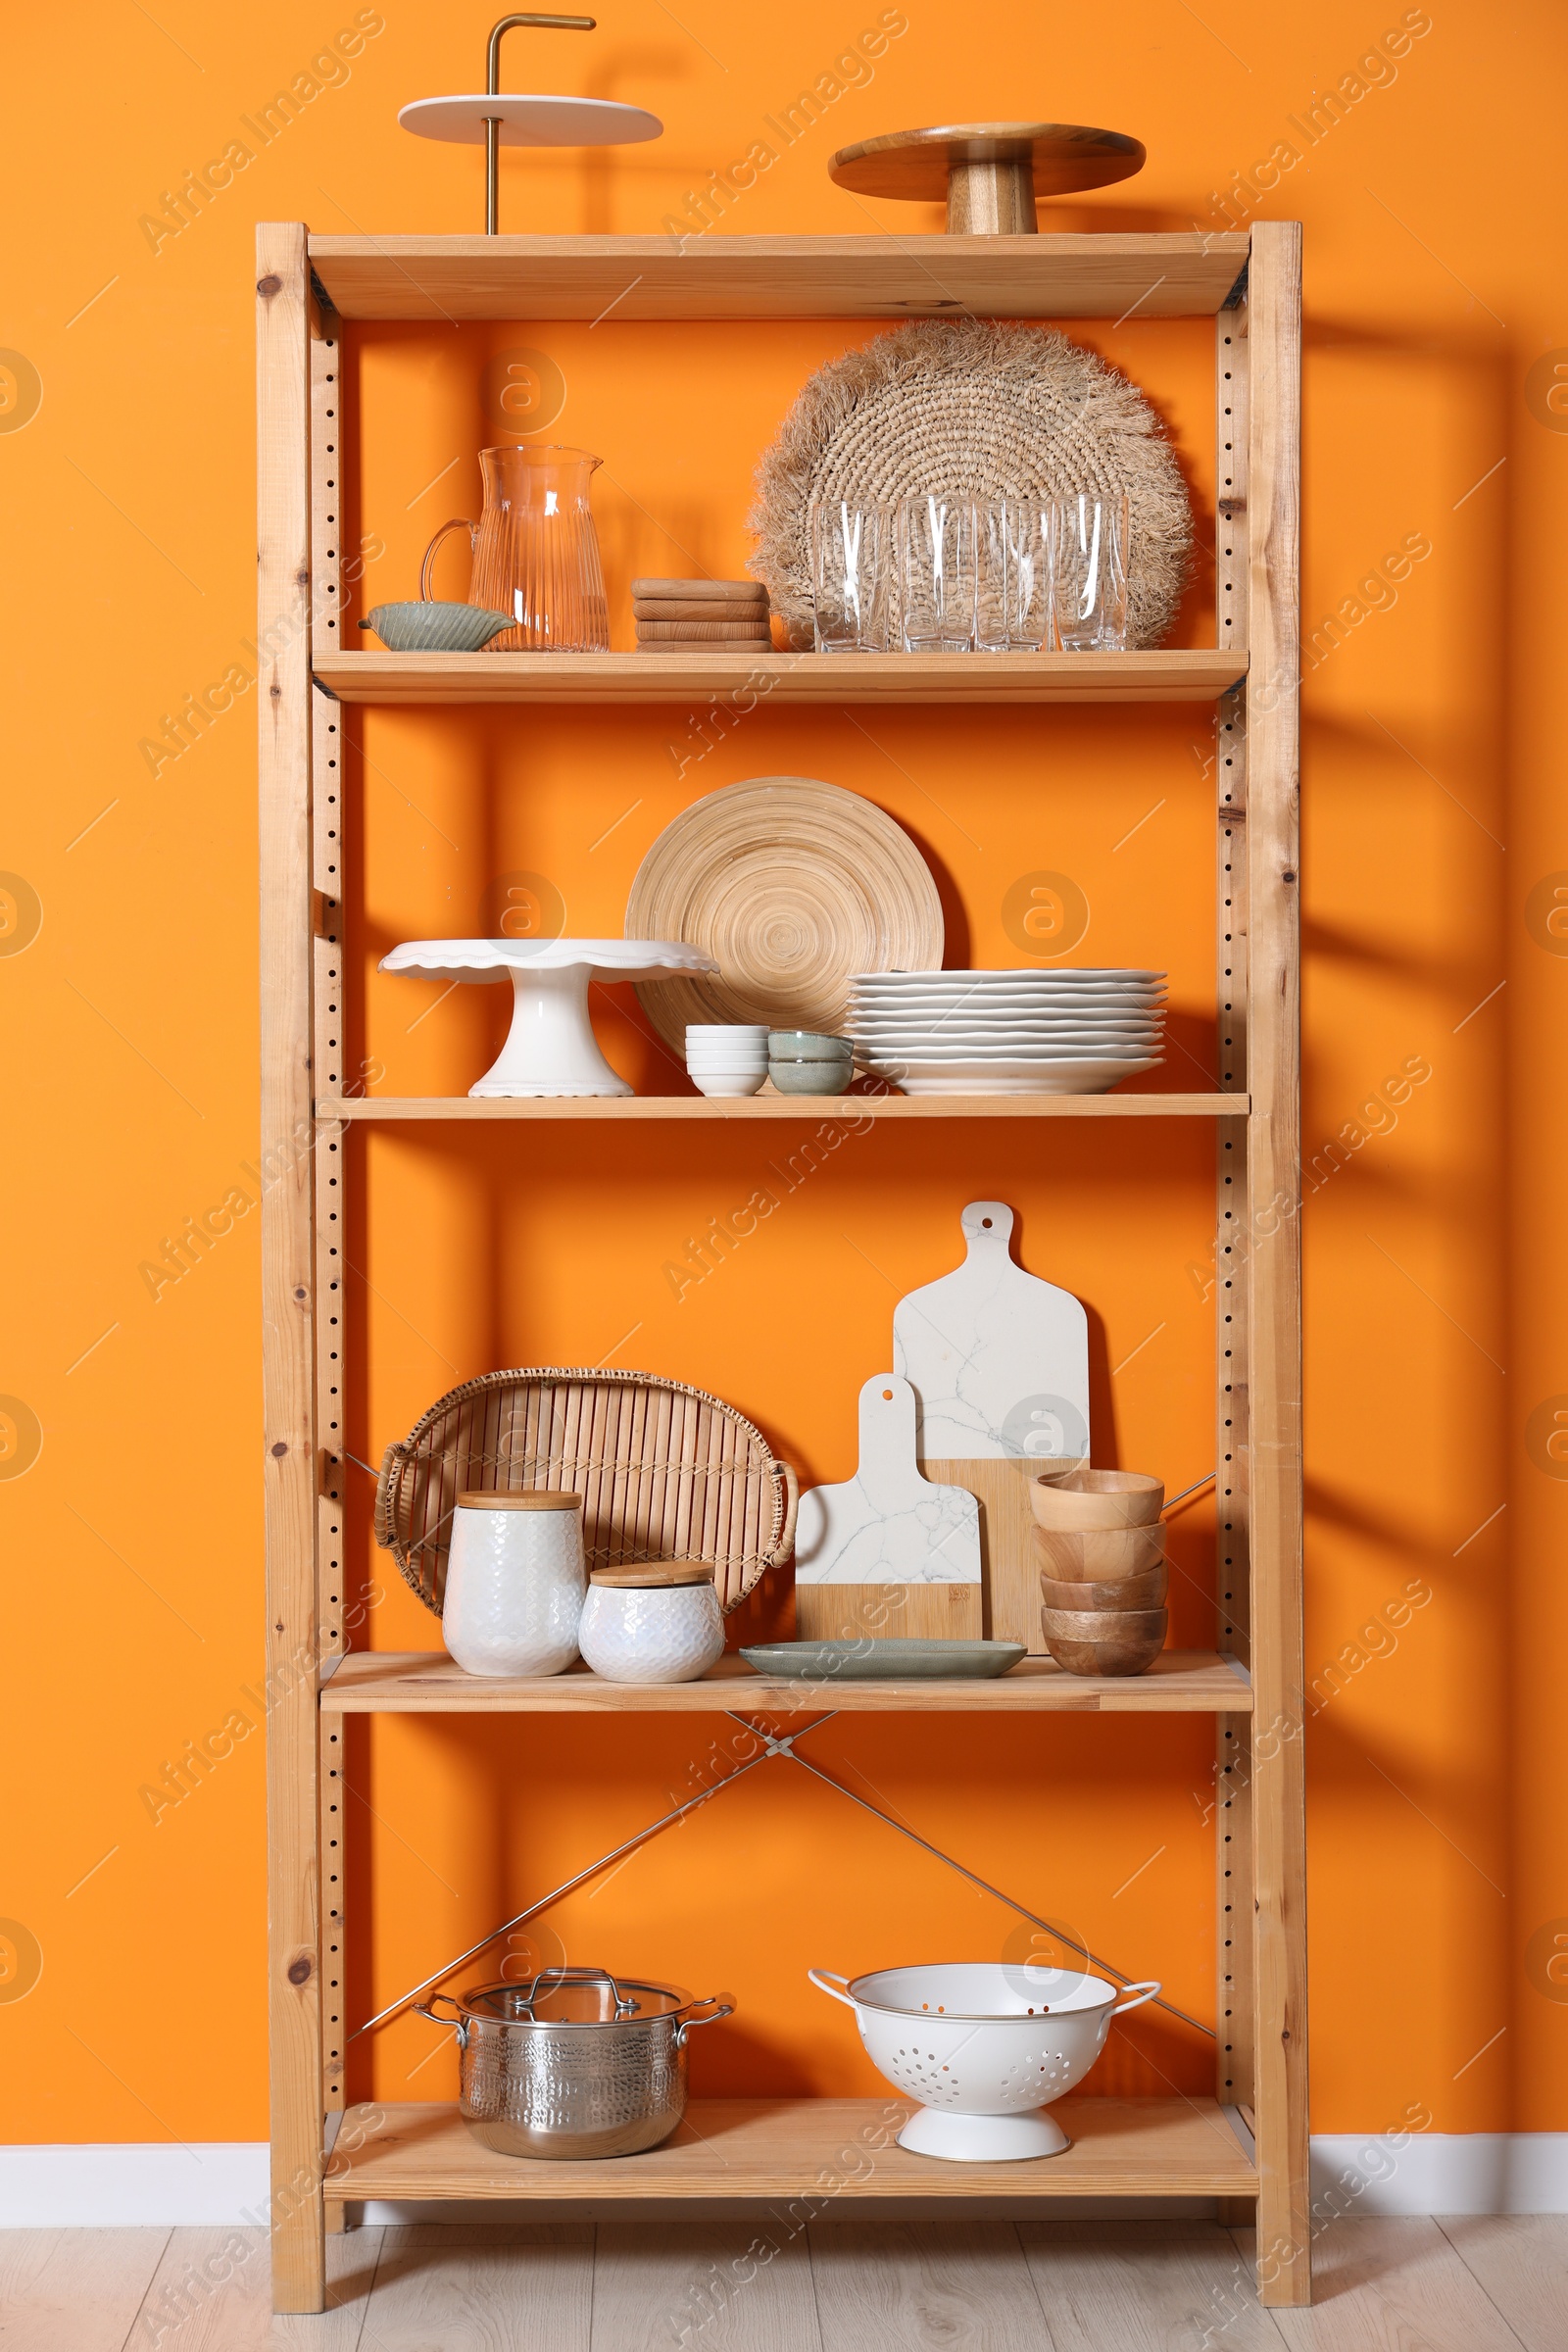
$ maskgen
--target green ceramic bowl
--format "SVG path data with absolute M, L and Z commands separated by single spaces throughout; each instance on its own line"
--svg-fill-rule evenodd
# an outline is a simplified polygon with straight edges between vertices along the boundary
M 358 622 L 358 627 L 374 631 L 389 651 L 469 653 L 481 650 L 495 635 L 515 625 L 511 615 L 464 603 L 436 601 L 417 601 L 380 605 Z
M 841 1096 L 848 1091 L 854 1076 L 853 1061 L 847 1056 L 841 1060 L 804 1059 L 781 1060 L 769 1056 L 768 1077 L 779 1094 L 820 1097 Z
M 768 1049 L 770 1056 L 790 1060 L 834 1060 L 853 1055 L 853 1040 L 837 1036 L 794 1030 L 779 1030 L 768 1033 Z

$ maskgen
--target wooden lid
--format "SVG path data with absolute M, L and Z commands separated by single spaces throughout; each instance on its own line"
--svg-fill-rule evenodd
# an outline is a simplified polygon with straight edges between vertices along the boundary
M 702 578 L 662 578 L 642 577 L 632 580 L 633 599 L 677 598 L 684 600 L 717 599 L 750 603 L 766 602 L 768 591 L 764 584 L 749 580 L 720 580 Z
M 1035 194 L 1048 197 L 1106 185 L 1137 173 L 1147 158 L 1142 143 L 1126 135 L 1087 126 L 1040 122 L 993 122 L 908 130 L 864 141 L 841 150 L 828 161 L 830 179 L 857 194 L 941 202 L 947 198 L 950 168 L 956 164 L 1031 162 Z
M 459 1507 L 470 1509 L 519 1511 L 558 1511 L 582 1508 L 583 1497 L 579 1494 L 553 1491 L 506 1492 L 466 1491 L 460 1493 L 457 1499 Z
M 668 1560 L 591 1571 L 590 1584 L 611 1589 L 636 1590 L 687 1586 L 712 1582 L 715 1574 L 714 1563 L 693 1560 Z

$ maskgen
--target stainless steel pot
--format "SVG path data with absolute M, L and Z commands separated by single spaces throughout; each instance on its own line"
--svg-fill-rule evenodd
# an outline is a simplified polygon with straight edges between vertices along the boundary
M 678 1986 L 613 1978 L 608 1971 L 584 1967 L 545 1970 L 528 1983 L 502 1983 L 472 1989 L 460 1998 L 438 1993 L 418 2012 L 440 2025 L 456 2025 L 461 2054 L 461 2111 L 482 2141 L 499 2153 L 522 2158 L 584 2159 L 629 2154 L 657 2146 L 682 2121 L 687 2099 L 687 2038 L 690 2028 L 730 2016 L 734 2003 L 721 1994 L 698 2000 Z M 436 2002 L 445 2000 L 454 2016 L 439 2014 Z

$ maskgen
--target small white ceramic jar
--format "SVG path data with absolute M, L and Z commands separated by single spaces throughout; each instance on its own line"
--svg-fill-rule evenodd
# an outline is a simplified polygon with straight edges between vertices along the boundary
M 594 1672 L 609 1681 L 631 1684 L 670 1684 L 697 1679 L 718 1660 L 724 1649 L 723 1620 L 714 1589 L 712 1564 L 702 1562 L 659 1562 L 592 1573 L 578 1635 L 583 1660 Z
M 585 1588 L 580 1496 L 557 1492 L 509 1493 L 464 1492 L 458 1497 L 447 1568 L 442 1626 L 446 1648 L 459 1666 L 471 1675 L 492 1677 L 542 1676 L 562 1673 L 577 1657 L 577 1630 Z

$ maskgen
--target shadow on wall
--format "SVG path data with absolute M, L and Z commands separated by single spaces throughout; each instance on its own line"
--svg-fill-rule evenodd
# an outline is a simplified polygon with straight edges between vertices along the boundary
M 1360 1281 L 1308 1308 L 1308 1334 L 1332 1312 L 1347 1335 L 1360 1327 L 1387 1367 L 1378 1302 L 1431 1336 L 1404 1372 L 1427 1405 L 1408 1466 L 1407 1510 L 1375 1505 L 1346 1480 L 1318 1476 L 1307 1484 L 1306 1710 L 1314 1801 L 1396 1813 L 1419 1886 L 1444 1836 L 1475 1874 L 1464 1933 L 1467 1978 L 1488 1987 L 1475 2040 L 1518 2023 L 1522 1978 L 1502 1885 L 1510 1873 L 1494 1825 L 1517 1819 L 1521 1796 L 1511 1740 L 1479 1733 L 1516 1720 L 1518 1649 L 1508 1634 L 1523 1560 L 1519 1483 L 1535 1477 L 1509 1428 L 1529 1400 L 1508 1397 L 1527 1236 L 1507 1210 L 1511 1156 L 1523 1144 L 1516 1090 L 1507 1088 L 1509 997 L 1496 995 L 1525 944 L 1510 909 L 1535 876 L 1507 876 L 1525 792 L 1509 723 L 1523 612 L 1499 470 L 1518 447 L 1520 392 L 1489 323 L 1404 335 L 1309 316 L 1303 351 L 1307 384 L 1306 507 L 1338 494 L 1312 465 L 1311 397 L 1333 370 L 1369 383 L 1368 419 L 1401 410 L 1434 452 L 1429 503 L 1367 535 L 1356 572 L 1331 577 L 1309 563 L 1303 584 L 1303 876 L 1310 896 L 1314 865 L 1370 866 L 1387 875 L 1387 922 L 1359 930 L 1325 908 L 1303 923 L 1303 994 L 1309 1038 L 1322 1003 L 1339 1053 L 1307 1057 L 1302 1135 L 1307 1239 L 1331 1223 Z M 1368 1733 L 1379 1676 L 1417 1677 L 1458 1740 L 1440 1769 L 1430 1745 Z M 1461 531 L 1466 545 L 1464 594 L 1441 594 L 1454 633 L 1420 669 L 1400 666 L 1396 612 L 1430 596 Z M 1439 1177 L 1432 1159 L 1384 1164 L 1377 1141 L 1408 1114 L 1450 1125 L 1460 1083 L 1468 1108 L 1462 1136 Z M 1400 1007 L 1409 1047 L 1379 1071 L 1343 1018 L 1361 992 Z M 1443 1455 L 1465 1462 L 1479 1526 L 1437 1527 L 1424 1507 L 1426 1473 Z M 1421 917 L 1434 897 L 1469 909 L 1462 927 L 1438 943 Z M 1389 648 L 1374 698 L 1359 708 L 1346 681 L 1365 676 L 1368 642 Z M 1435 1664 L 1464 1657 L 1463 1705 L 1449 1706 Z M 1335 1091 L 1348 1059 L 1366 1090 L 1359 1102 Z M 1478 1328 L 1464 1301 L 1506 1301 Z M 1526 2083 L 1515 2074 L 1512 2111 L 1523 2121 Z M 1511 2033 L 1501 2062 L 1528 2064 Z M 1353 1342 L 1346 1348 L 1345 1378 L 1357 1383 Z

